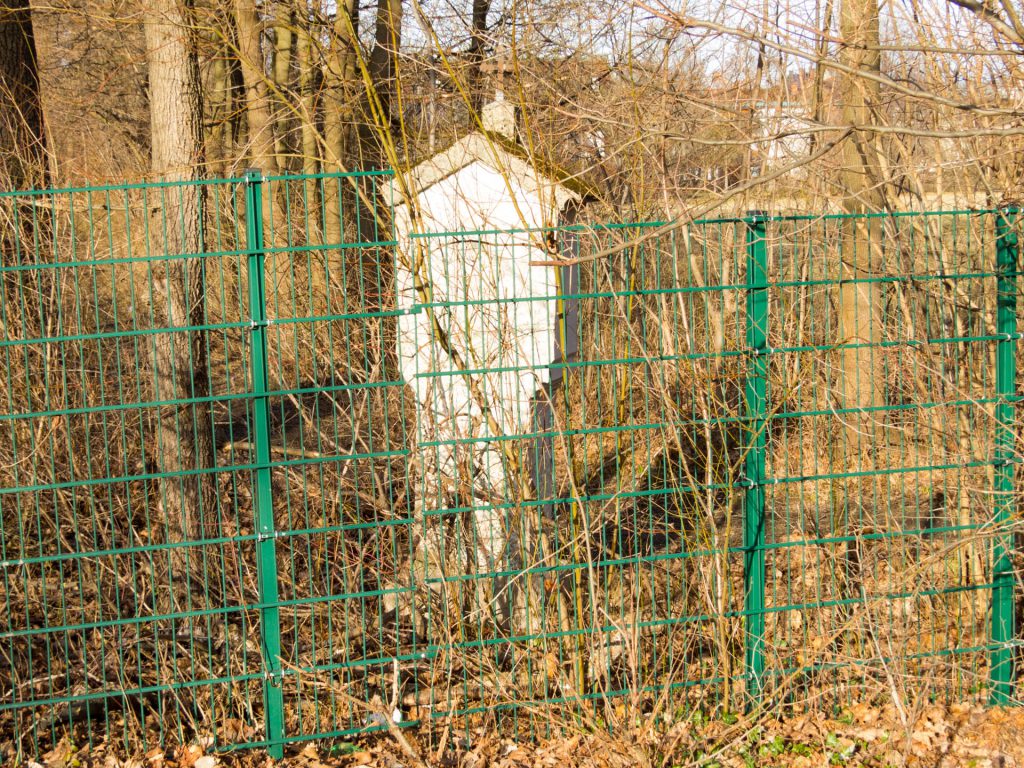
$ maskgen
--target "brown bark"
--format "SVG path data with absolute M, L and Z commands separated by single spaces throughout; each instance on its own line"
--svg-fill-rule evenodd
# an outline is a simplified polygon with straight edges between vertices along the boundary
M 309 13 L 306 0 L 298 0 L 297 14 L 300 21 L 298 25 L 296 47 L 296 63 L 298 72 L 300 137 L 301 168 L 303 174 L 309 176 L 319 172 L 318 140 L 316 121 L 317 109 L 314 89 L 316 84 L 313 42 L 308 29 Z M 317 193 L 318 186 L 315 182 L 307 180 L 305 186 L 306 216 L 313 222 L 318 221 L 320 208 Z
M 188 181 L 200 178 L 203 160 L 202 109 L 199 69 L 191 32 L 191 6 L 180 0 L 152 0 L 145 20 L 152 140 L 152 167 L 154 174 L 165 181 Z M 217 507 L 215 482 L 212 474 L 182 474 L 215 466 L 209 405 L 205 403 L 161 406 L 156 425 L 156 456 L 160 472 L 172 474 L 160 481 L 160 507 L 171 542 L 192 541 L 214 533 Z M 157 209 L 154 216 L 168 224 L 153 231 L 166 232 L 161 248 L 170 258 L 163 281 L 158 282 L 152 298 L 156 318 L 166 327 L 181 328 L 203 323 L 204 275 L 203 260 L 182 255 L 202 252 L 203 189 L 198 185 L 167 188 L 154 195 Z M 201 331 L 178 331 L 155 335 L 152 353 L 154 399 L 175 400 L 207 397 L 210 390 L 206 348 Z M 170 592 L 180 601 L 187 585 L 189 571 L 197 572 L 202 552 L 192 547 L 174 548 L 171 567 L 177 588 Z
M 289 105 L 291 79 L 294 18 L 292 5 L 290 0 L 278 3 L 275 31 L 273 69 L 273 78 L 275 94 L 274 124 L 275 152 L 278 167 L 282 173 L 288 171 L 288 126 L 292 121 Z
M 48 180 L 38 68 L 31 13 L 28 0 L 0 0 L 0 189 L 21 189 L 44 186 Z
M 324 115 L 325 170 L 334 172 L 341 171 L 349 159 L 348 137 L 354 120 L 354 103 L 359 92 L 356 64 L 356 42 L 354 35 L 358 29 L 357 6 L 355 0 L 346 0 L 338 5 L 338 10 L 333 32 L 332 44 L 327 56 L 325 76 L 327 86 Z M 325 242 L 330 243 L 340 243 L 343 236 L 343 227 L 340 196 L 342 192 L 337 180 L 329 179 L 324 181 L 325 217 Z
M 276 151 L 274 120 L 272 114 L 270 94 L 263 65 L 263 55 L 261 23 L 253 0 L 234 0 L 235 22 L 238 38 L 238 56 L 245 88 L 245 108 L 248 131 L 248 152 L 252 165 L 267 175 L 275 175 L 282 171 Z M 287 239 L 287 225 L 280 199 L 279 183 L 267 184 L 263 199 L 263 215 L 264 227 L 275 245 L 282 245 Z
M 382 167 L 384 163 L 384 152 L 382 144 L 382 134 L 393 134 L 393 104 L 396 88 L 397 66 L 397 55 L 401 44 L 402 0 L 378 0 L 375 27 L 375 41 L 369 58 L 368 69 L 374 92 L 366 97 L 375 104 L 368 104 L 363 118 L 360 122 L 360 164 L 365 169 Z
M 268 175 L 279 173 L 281 169 L 274 141 L 274 126 L 270 108 L 270 96 L 266 74 L 263 70 L 263 48 L 260 21 L 254 0 L 234 0 L 234 26 L 238 34 L 239 62 L 246 91 L 246 122 L 248 126 L 248 145 L 249 157 L 253 165 Z M 284 224 L 283 218 L 275 217 L 272 222 L 275 229 Z M 270 227 L 269 211 L 265 210 L 264 226 Z M 263 198 L 266 205 L 275 198 L 273 194 Z M 272 213 L 281 214 L 280 209 L 275 209 Z
M 865 473 L 877 466 L 882 414 L 873 409 L 884 404 L 884 370 L 880 359 L 882 334 L 880 282 L 866 282 L 878 277 L 882 268 L 881 221 L 873 218 L 851 218 L 843 221 L 840 299 L 840 338 L 846 346 L 841 350 L 841 395 L 844 408 L 860 410 L 845 413 L 844 471 Z M 851 214 L 864 214 L 882 211 L 885 206 L 875 135 L 857 130 L 842 144 L 841 171 L 844 210 Z M 880 73 L 878 0 L 841 0 L 840 16 L 841 62 L 854 70 L 872 76 Z M 869 523 L 875 516 L 881 491 L 877 476 L 845 482 L 842 493 L 834 488 L 833 531 L 856 535 L 855 524 Z M 881 95 L 878 81 L 852 74 L 845 77 L 841 96 L 843 120 L 848 126 L 865 126 L 873 124 Z M 849 540 L 843 562 L 845 577 L 844 594 L 848 597 L 859 595 L 862 581 L 860 550 L 856 539 Z
M 487 18 L 491 5 L 491 0 L 473 0 L 470 36 L 470 42 L 467 54 L 469 65 L 467 81 L 473 109 L 478 113 L 486 102 L 488 95 L 483 87 L 481 72 L 481 65 L 483 64 L 486 46 Z
M 207 87 L 210 130 L 209 145 L 209 163 L 212 175 L 225 176 L 228 172 L 228 163 L 230 159 L 230 114 L 231 94 L 230 73 L 227 65 L 226 52 L 219 45 L 210 64 Z
M 16 190 L 47 187 L 50 182 L 32 17 L 28 0 L 0 0 L 0 190 Z M 49 209 L 25 198 L 0 198 L 0 263 L 7 264 L 46 260 L 46 244 L 52 242 L 53 222 Z M 44 269 L 32 272 L 4 274 L 0 291 L 10 292 L 4 300 L 11 306 L 25 304 L 19 328 L 11 329 L 27 338 L 48 335 L 47 326 L 54 295 L 52 288 L 52 271 Z M 56 349 L 47 348 L 46 355 L 56 354 Z
M 278 169 L 276 163 L 273 126 L 269 96 L 263 64 L 262 35 L 260 21 L 253 0 L 235 0 L 234 7 L 239 62 L 245 86 L 245 108 L 248 131 L 248 151 L 253 164 L 266 174 L 276 174 Z
M 842 367 L 843 378 L 842 397 L 846 408 L 871 408 L 884 404 L 882 368 L 878 357 L 881 351 L 866 345 L 876 345 L 881 341 L 880 290 L 878 283 L 844 282 L 841 288 L 840 338 L 853 347 L 844 349 Z M 852 215 L 882 211 L 885 205 L 875 137 L 869 132 L 855 131 L 842 147 L 843 208 Z M 839 56 L 843 64 L 876 76 L 880 71 L 878 0 L 843 0 L 841 5 L 840 34 L 844 44 Z M 873 219 L 851 219 L 844 224 L 842 263 L 844 281 L 872 279 L 883 267 L 881 260 L 881 223 Z M 873 124 L 880 97 L 878 81 L 851 75 L 845 79 L 842 97 L 843 120 L 848 125 L 866 126 Z M 871 452 L 878 413 L 849 414 L 848 435 L 852 457 L 866 459 Z

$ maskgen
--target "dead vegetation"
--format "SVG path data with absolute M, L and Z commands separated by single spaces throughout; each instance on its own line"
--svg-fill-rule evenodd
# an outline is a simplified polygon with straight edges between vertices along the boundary
M 660 719 L 645 714 L 618 725 L 612 734 L 601 720 L 565 722 L 549 718 L 547 725 L 562 735 L 520 740 L 497 734 L 494 724 L 479 716 L 460 728 L 410 731 L 295 745 L 279 764 L 292 768 L 346 768 L 365 765 L 377 768 L 408 768 L 423 766 L 452 768 L 624 768 L 628 766 L 692 765 L 743 768 L 750 765 L 811 767 L 819 765 L 984 768 L 1019 765 L 1024 759 L 1021 712 L 1015 709 L 993 709 L 967 703 L 937 705 L 923 698 L 901 709 L 892 703 L 878 707 L 856 703 L 827 714 L 817 710 L 790 716 L 786 711 L 743 718 L 700 710 L 665 713 Z M 211 753 L 209 738 L 176 747 L 156 747 L 127 760 L 118 757 L 120 749 L 109 741 L 81 747 L 66 738 L 29 765 L 47 768 L 147 768 L 255 768 L 273 763 L 257 752 Z
M 635 718 L 656 718 L 671 735 L 679 712 L 736 712 L 744 707 L 743 467 L 749 439 L 745 429 L 743 223 L 695 230 L 685 246 L 666 237 L 584 271 L 580 363 L 554 401 L 556 504 L 541 524 L 551 545 L 525 573 L 446 572 L 421 627 L 400 606 L 401 572 L 418 535 L 411 511 L 419 484 L 410 396 L 393 374 L 389 252 L 383 247 L 324 249 L 316 232 L 289 226 L 287 250 L 268 257 L 269 414 L 286 734 L 298 736 L 380 729 L 393 717 L 450 735 L 485 725 L 516 740 L 565 726 L 631 728 Z M 169 754 L 203 738 L 218 746 L 263 739 L 261 604 L 252 475 L 256 464 L 244 247 L 235 187 L 212 193 L 203 313 L 212 398 L 217 500 L 194 541 L 172 542 L 161 516 L 147 347 L 164 328 L 147 310 L 163 259 L 142 222 L 145 191 L 125 192 L 125 204 L 69 194 L 55 219 L 55 267 L 4 272 L 6 382 L 2 396 L 4 636 L 0 726 L 16 756 L 38 755 L 67 743 L 129 754 L 162 740 Z M 901 719 L 920 696 L 976 701 L 987 692 L 991 478 L 991 279 L 930 282 L 935 250 L 905 248 L 915 278 L 895 283 L 886 295 L 887 346 L 878 348 L 888 407 L 876 417 L 887 442 L 851 470 L 840 450 L 845 425 L 838 401 L 832 243 L 827 222 L 780 234 L 770 252 L 778 287 L 772 291 L 768 464 L 766 538 L 766 653 L 772 702 L 793 707 L 890 700 Z M 498 578 L 539 580 L 539 623 L 512 634 L 479 606 L 474 583 Z M 157 607 L 169 544 L 180 548 L 197 574 L 184 608 L 168 616 Z M 990 271 L 989 254 L 964 239 L 943 240 L 950 273 Z M 477 502 L 454 487 L 447 492 L 444 525 L 472 546 L 466 512 Z M 471 739 L 459 754 L 507 764 L 519 741 L 478 750 Z M 512 530 L 539 512 L 532 498 L 503 499 Z M 890 232 L 896 243 L 917 221 Z M 598 229 L 588 249 L 608 242 Z

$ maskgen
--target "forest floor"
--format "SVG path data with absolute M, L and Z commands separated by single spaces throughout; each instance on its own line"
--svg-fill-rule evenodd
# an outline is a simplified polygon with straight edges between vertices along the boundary
M 158 748 L 130 760 L 119 760 L 104 745 L 76 752 L 60 745 L 27 768 L 269 768 L 347 768 L 351 766 L 466 768 L 598 768 L 701 766 L 712 768 L 851 766 L 962 768 L 1024 768 L 1024 708 L 988 708 L 971 704 L 929 705 L 911 710 L 889 704 L 881 708 L 855 704 L 833 719 L 814 712 L 782 718 L 765 715 L 756 721 L 728 717 L 717 720 L 687 719 L 667 728 L 640 727 L 617 735 L 597 731 L 532 742 L 517 742 L 488 733 L 487 729 L 432 734 L 431 744 L 424 743 L 416 731 L 403 729 L 351 741 L 312 742 L 291 747 L 283 760 L 274 762 L 259 750 L 207 755 L 199 744 L 177 749 L 168 754 Z

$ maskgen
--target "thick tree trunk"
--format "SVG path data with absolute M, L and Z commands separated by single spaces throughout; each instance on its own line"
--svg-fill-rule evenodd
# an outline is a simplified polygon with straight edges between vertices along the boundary
M 152 167 L 155 175 L 166 181 L 189 181 L 201 178 L 203 162 L 202 105 L 198 64 L 191 32 L 191 6 L 179 0 L 151 0 L 145 20 L 152 138 Z M 210 474 L 193 473 L 214 466 L 211 420 L 207 402 L 161 406 L 156 426 L 156 455 L 160 472 L 171 475 L 160 480 L 160 506 L 170 542 L 192 541 L 215 533 L 217 506 L 215 478 Z M 157 210 L 154 216 L 168 224 L 153 231 L 166 232 L 161 248 L 169 257 L 165 275 L 152 296 L 154 314 L 165 327 L 184 328 L 204 322 L 204 261 L 190 256 L 202 252 L 203 188 L 197 185 L 166 188 L 154 196 Z M 161 401 L 205 398 L 210 392 L 206 347 L 202 332 L 180 330 L 155 336 L 152 354 L 154 399 Z M 172 549 L 171 564 L 174 587 L 167 594 L 181 601 L 188 587 L 190 573 L 197 573 L 203 558 L 203 551 L 190 546 Z
M 289 154 L 288 128 L 292 118 L 288 102 L 291 97 L 291 80 L 294 15 L 291 0 L 283 0 L 278 3 L 275 30 L 273 69 L 273 77 L 275 93 L 274 126 L 275 151 L 277 166 L 282 173 L 289 172 L 287 159 Z
M 878 283 L 843 283 L 841 291 L 841 338 L 854 347 L 843 351 L 843 401 L 847 408 L 871 408 L 884 403 L 879 350 L 864 345 L 881 342 L 880 300 Z M 868 131 L 856 131 L 843 145 L 842 160 L 843 206 L 849 214 L 862 214 L 884 210 L 884 201 L 874 136 Z M 871 75 L 880 72 L 878 0 L 842 0 L 840 34 L 845 44 L 840 55 L 843 64 Z M 876 277 L 881 267 L 881 225 L 872 219 L 856 219 L 846 223 L 843 241 L 843 280 L 866 280 Z M 873 122 L 880 95 L 878 82 L 851 74 L 845 79 L 843 96 L 843 119 L 849 125 L 866 126 Z M 855 455 L 865 456 L 866 440 L 870 441 L 875 431 L 871 426 L 879 416 L 869 413 L 850 417 L 848 433 Z
M 354 120 L 354 103 L 359 92 L 356 64 L 356 41 L 354 37 L 358 30 L 357 3 L 353 0 L 344 0 L 338 7 L 331 47 L 327 55 L 325 78 L 326 90 L 324 117 L 325 169 L 332 172 L 340 171 L 349 161 L 348 137 Z M 343 228 L 341 199 L 344 191 L 338 181 L 329 179 L 324 182 L 325 221 L 325 242 L 329 244 L 341 243 L 344 234 Z
M 0 190 L 17 190 L 47 187 L 49 178 L 39 78 L 31 12 L 28 0 L 0 0 Z M 30 202 L 10 198 L 0 201 L 0 263 L 9 264 L 16 260 L 25 263 L 43 255 L 32 243 L 49 244 L 52 222 L 45 207 L 37 208 Z M 27 295 L 43 303 L 50 294 L 48 289 L 50 273 L 44 270 L 38 273 L 8 274 L 5 280 L 23 298 Z M 26 336 L 43 330 L 24 328 Z
M 30 6 L 28 0 L 0 0 L 0 189 L 21 189 L 44 186 L 48 180 L 38 68 Z
M 276 174 L 278 169 L 276 162 L 273 124 L 265 72 L 263 67 L 264 57 L 261 40 L 262 36 L 260 22 L 253 0 L 235 0 L 234 6 L 239 62 L 245 86 L 246 103 L 245 108 L 248 127 L 248 149 L 252 162 L 266 174 Z
M 389 140 L 392 135 L 393 110 L 397 75 L 397 55 L 401 44 L 402 0 L 377 0 L 377 9 L 375 25 L 375 40 L 368 63 L 368 69 L 375 92 L 367 95 L 369 101 L 360 124 L 360 161 L 363 169 L 378 168 L 385 166 L 385 155 L 383 142 Z
M 317 109 L 315 92 L 316 84 L 313 41 L 309 31 L 309 11 L 306 0 L 298 0 L 297 15 L 299 20 L 296 45 L 296 61 L 298 73 L 301 168 L 303 174 L 309 176 L 319 172 L 318 136 L 316 123 Z M 318 197 L 318 185 L 313 181 L 306 180 L 304 187 L 305 213 L 310 224 L 318 231 L 320 205 Z
M 488 99 L 488 94 L 484 91 L 481 73 L 481 67 L 483 63 L 486 49 L 487 18 L 491 5 L 491 0 L 473 0 L 470 37 L 470 42 L 468 52 L 469 68 L 467 80 L 468 88 L 471 97 L 473 110 L 478 114 Z
M 884 430 L 880 427 L 881 413 L 875 409 L 884 404 L 884 368 L 881 360 L 882 322 L 881 282 L 873 282 L 884 268 L 882 256 L 882 223 L 879 219 L 858 217 L 843 221 L 840 303 L 840 337 L 845 346 L 841 354 L 841 395 L 843 408 L 854 409 L 843 414 L 845 429 L 843 472 L 865 472 L 877 467 Z M 870 131 L 857 130 L 843 143 L 841 176 L 844 211 L 858 215 L 880 212 L 886 207 L 875 137 Z M 840 35 L 844 44 L 839 54 L 842 64 L 870 76 L 880 72 L 878 0 L 841 0 Z M 855 534 L 860 525 L 869 524 L 875 516 L 881 492 L 878 477 L 866 476 L 861 480 L 846 480 L 842 493 L 834 492 L 833 528 L 836 533 Z M 872 125 L 879 105 L 880 89 L 877 81 L 851 74 L 843 81 L 842 110 L 844 123 L 853 126 Z M 852 598 L 860 594 L 861 574 L 859 545 L 851 538 L 843 561 L 846 574 L 845 595 Z
M 208 119 L 210 127 L 209 144 L 209 163 L 212 175 L 220 177 L 227 175 L 230 156 L 231 131 L 230 126 L 231 85 L 225 50 L 214 40 L 217 51 L 210 64 L 206 92 L 209 96 L 208 103 Z
M 277 175 L 281 169 L 276 151 L 275 128 L 272 112 L 270 95 L 264 65 L 261 25 L 254 0 L 235 0 L 234 7 L 238 42 L 239 62 L 245 86 L 245 108 L 248 131 L 248 153 L 253 165 L 267 175 Z M 265 230 L 275 245 L 283 245 L 287 239 L 287 224 L 280 200 L 280 183 L 266 184 L 267 189 L 263 199 L 263 217 Z
M 248 127 L 248 152 L 251 164 L 268 176 L 280 174 L 283 169 L 277 150 L 276 136 L 280 127 L 275 124 L 268 78 L 264 65 L 263 34 L 255 0 L 235 0 L 234 5 L 238 41 L 239 61 L 245 85 L 246 118 Z M 289 243 L 289 225 L 283 200 L 290 191 L 284 182 L 272 181 L 264 185 L 261 205 L 266 244 L 280 249 Z M 279 252 L 265 260 L 265 264 L 269 302 L 276 306 L 283 284 L 287 283 L 290 258 L 288 253 Z M 291 338 L 297 327 L 289 326 L 271 336 L 268 353 L 273 361 L 271 365 L 272 376 L 288 377 L 287 370 L 294 360 L 285 358 L 284 350 L 291 348 Z

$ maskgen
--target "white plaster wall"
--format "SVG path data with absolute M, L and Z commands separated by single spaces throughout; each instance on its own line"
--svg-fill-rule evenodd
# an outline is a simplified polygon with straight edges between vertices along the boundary
M 407 206 L 396 208 L 398 246 L 405 259 L 399 259 L 396 278 L 397 308 L 410 311 L 422 302 L 406 264 L 417 258 L 424 259 L 437 319 L 464 361 L 476 372 L 470 374 L 504 436 L 531 432 L 531 398 L 548 379 L 547 367 L 555 350 L 555 268 L 530 266 L 529 261 L 550 258 L 539 244 L 539 233 L 464 234 L 476 230 L 506 230 L 550 226 L 558 220 L 555 205 L 532 178 L 507 178 L 477 161 L 424 190 L 419 196 L 420 233 L 462 233 L 414 238 Z M 425 472 L 456 477 L 455 460 L 470 461 L 476 473 L 473 487 L 490 497 L 506 498 L 505 475 L 500 449 L 469 383 L 438 343 L 425 310 L 400 316 L 398 346 L 403 376 L 413 389 L 418 403 L 418 438 L 421 444 L 439 440 L 443 445 L 420 450 L 428 457 Z M 425 506 L 436 506 L 436 491 L 426 476 Z M 484 373 L 479 369 L 502 369 Z

